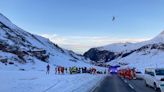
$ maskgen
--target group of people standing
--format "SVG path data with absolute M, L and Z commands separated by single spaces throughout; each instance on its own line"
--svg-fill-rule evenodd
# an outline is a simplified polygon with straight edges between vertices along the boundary
M 82 67 L 75 67 L 77 66 L 70 67 L 56 66 L 54 72 L 55 70 L 55 74 L 76 74 L 85 73 L 96 74 L 100 72 L 98 71 L 97 70 L 97 69 L 93 67 L 92 68 Z M 50 70 L 50 66 L 49 63 L 47 66 L 47 70 L 46 74 L 49 74 Z
M 57 66 L 55 69 L 55 74 L 62 74 L 67 73 L 67 68 L 61 67 L 62 66 Z M 47 68 L 46 74 L 49 74 L 50 72 L 50 65 L 48 64 L 46 68 Z
M 82 67 L 77 67 L 73 66 L 75 67 L 69 67 L 69 73 L 71 74 L 84 73 L 96 74 L 96 70 L 97 72 L 96 68 L 92 68 Z
M 61 66 L 57 66 L 55 69 L 55 74 L 61 74 L 68 73 L 68 72 L 67 68 Z

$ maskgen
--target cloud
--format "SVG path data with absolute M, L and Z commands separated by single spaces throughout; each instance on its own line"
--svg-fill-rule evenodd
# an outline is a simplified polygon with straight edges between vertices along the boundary
M 47 38 L 51 40 L 53 42 L 64 48 L 72 50 L 79 53 L 83 53 L 89 49 L 93 47 L 95 47 L 107 45 L 113 43 L 118 43 L 122 42 L 120 43 L 129 42 L 139 42 L 144 41 L 150 39 L 148 38 L 144 38 L 140 39 L 136 38 L 115 38 L 104 36 L 60 36 L 56 34 L 43 34 L 42 36 Z
M 43 34 L 40 36 L 42 36 L 49 39 L 53 42 L 60 44 L 65 43 L 65 41 L 66 39 L 62 37 L 57 35 L 58 34 Z

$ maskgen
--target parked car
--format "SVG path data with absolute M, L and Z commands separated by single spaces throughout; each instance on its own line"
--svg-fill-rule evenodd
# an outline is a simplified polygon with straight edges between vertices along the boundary
M 142 72 L 138 71 L 136 71 L 136 78 L 139 79 L 143 79 L 144 78 L 144 74 Z
M 157 69 L 153 68 L 149 68 L 145 69 L 145 71 L 144 78 L 146 86 L 150 86 L 154 88 L 156 90 L 162 90 L 161 87 L 163 84 L 164 86 L 164 68 L 155 68 Z

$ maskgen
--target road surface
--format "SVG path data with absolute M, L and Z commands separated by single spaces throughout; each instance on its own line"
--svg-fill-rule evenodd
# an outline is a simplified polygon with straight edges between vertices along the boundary
M 113 76 L 107 76 L 104 80 L 100 85 L 101 86 L 96 87 L 94 91 L 92 92 L 155 92 L 153 89 L 153 88 L 146 87 L 144 83 L 144 80 L 128 80 L 121 78 L 116 75 L 111 75 Z

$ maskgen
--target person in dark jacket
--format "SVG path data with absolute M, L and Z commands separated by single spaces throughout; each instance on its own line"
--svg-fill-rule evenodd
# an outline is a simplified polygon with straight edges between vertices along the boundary
M 67 68 L 66 66 L 65 68 L 65 73 L 67 74 L 68 73 Z
M 48 63 L 47 67 L 47 71 L 46 74 L 49 74 L 50 70 L 50 65 Z
M 58 66 L 56 66 L 55 69 L 55 74 L 59 73 L 58 72 Z

